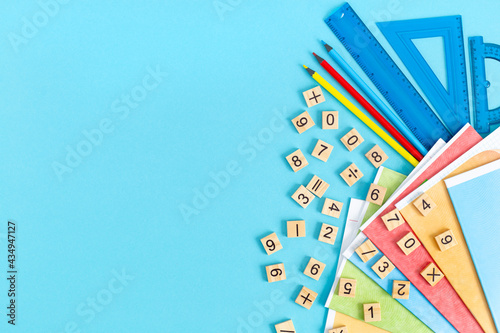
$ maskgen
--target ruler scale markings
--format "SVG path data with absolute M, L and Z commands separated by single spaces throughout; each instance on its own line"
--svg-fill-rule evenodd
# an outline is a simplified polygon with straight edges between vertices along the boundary
M 332 31 L 337 37 L 395 111 L 421 143 L 428 149 L 440 138 L 444 140 L 449 140 L 451 135 L 393 61 L 350 6 L 346 3 L 328 18 L 325 21 Z

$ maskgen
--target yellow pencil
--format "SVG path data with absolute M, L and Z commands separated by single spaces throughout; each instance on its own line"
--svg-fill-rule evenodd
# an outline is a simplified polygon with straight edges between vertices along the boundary
M 410 163 L 415 167 L 420 162 L 416 159 L 395 140 L 387 133 L 381 128 L 364 113 L 360 110 L 338 91 L 327 81 L 321 76 L 318 73 L 304 65 L 304 67 L 315 81 L 316 81 L 325 89 L 329 92 L 341 103 L 348 109 L 366 125 L 388 144 L 398 153 Z

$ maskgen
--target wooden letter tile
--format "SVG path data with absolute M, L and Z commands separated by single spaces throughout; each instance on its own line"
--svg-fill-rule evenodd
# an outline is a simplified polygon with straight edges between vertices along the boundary
M 387 190 L 386 188 L 376 184 L 372 183 L 370 187 L 367 195 L 366 200 L 367 201 L 380 206 L 383 204 L 385 196 Z
M 333 149 L 333 145 L 331 145 L 321 140 L 318 140 L 316 145 L 312 153 L 311 154 L 312 156 L 317 158 L 326 163 Z
M 354 279 L 340 278 L 339 283 L 339 288 L 338 295 L 344 297 L 355 297 L 356 284 L 356 280 Z
M 379 303 L 372 303 L 368 304 L 364 304 L 363 306 L 364 312 L 364 318 L 365 322 L 368 322 L 381 321 L 381 308 Z
M 349 131 L 346 135 L 341 138 L 342 143 L 344 144 L 349 151 L 353 151 L 357 146 L 361 144 L 364 140 L 361 136 L 357 131 L 356 129 L 351 129 L 353 130 Z
M 365 155 L 366 157 L 374 166 L 376 168 L 380 167 L 388 158 L 388 157 L 382 149 L 377 145 L 376 145 L 366 154 Z
M 262 243 L 268 255 L 269 255 L 278 251 L 282 249 L 282 246 L 275 232 L 261 239 L 261 243 Z
M 424 193 L 416 199 L 413 203 L 413 204 L 420 212 L 423 216 L 426 216 L 437 206 L 432 200 L 426 193 Z
M 302 152 L 298 149 L 286 157 L 286 159 L 293 170 L 295 172 L 296 172 L 308 165 L 308 163 Z
M 369 260 L 379 252 L 378 250 L 372 242 L 368 239 L 355 250 L 355 251 L 358 255 L 362 261 L 366 263 Z
M 347 326 L 342 326 L 340 327 L 334 328 L 328 331 L 328 333 L 348 333 L 348 331 Z
M 348 168 L 343 171 L 340 175 L 349 186 L 350 186 L 354 185 L 357 181 L 363 177 L 363 174 L 359 169 L 353 162 Z
M 323 223 L 320 232 L 318 239 L 319 241 L 333 245 L 334 245 L 338 230 L 338 228 L 334 226 Z
M 339 124 L 338 117 L 338 111 L 323 111 L 322 114 L 322 129 L 338 129 Z
M 371 267 L 378 276 L 382 279 L 384 279 L 395 267 L 389 260 L 386 256 L 383 256 Z
M 304 98 L 308 107 L 312 107 L 313 106 L 321 103 L 325 101 L 325 99 L 320 86 L 317 86 L 313 88 L 304 92 L 303 93 Z
M 300 135 L 302 133 L 304 132 L 315 125 L 314 121 L 312 119 L 307 111 L 305 111 L 291 120 Z
M 409 299 L 410 290 L 410 286 L 411 284 L 409 281 L 393 280 L 393 286 L 392 297 L 395 299 Z
M 389 231 L 391 231 L 404 223 L 405 223 L 405 221 L 400 212 L 398 209 L 395 209 L 381 217 L 385 225 Z
M 314 198 L 314 195 L 302 185 L 300 185 L 300 186 L 292 196 L 292 197 L 298 204 L 304 208 L 306 208 L 311 202 Z
M 309 262 L 304 271 L 304 274 L 316 280 L 319 280 L 326 265 L 323 263 L 311 257 L 310 261 Z
M 435 263 L 430 263 L 421 273 L 421 274 L 424 278 L 431 286 L 435 286 L 444 276 L 442 272 L 433 264 Z
M 308 184 L 306 188 L 312 193 L 320 198 L 321 198 L 328 188 L 329 184 L 324 181 L 317 176 L 315 174 Z
M 306 236 L 306 232 L 305 221 L 303 220 L 295 220 L 293 221 L 287 221 L 287 237 L 291 238 L 304 237 Z
M 279 281 L 286 280 L 285 268 L 283 262 L 278 264 L 266 266 L 266 270 L 268 281 L 269 282 L 274 282 Z
M 414 250 L 420 246 L 421 244 L 417 238 L 412 232 L 407 233 L 402 239 L 397 242 L 398 245 L 405 254 L 407 255 L 411 254 Z
M 275 327 L 277 333 L 296 333 L 292 320 L 288 320 L 279 324 L 276 324 Z
M 450 248 L 451 248 L 459 243 L 456 240 L 454 235 L 451 230 L 447 230 L 447 231 L 442 233 L 435 237 L 435 239 L 441 251 L 445 251 Z
M 298 296 L 295 301 L 298 304 L 307 309 L 310 309 L 316 298 L 318 294 L 315 292 L 303 286 Z
M 325 201 L 322 210 L 322 214 L 330 216 L 330 217 L 339 218 L 343 205 L 343 203 L 338 201 L 332 200 L 334 199 L 325 198 Z

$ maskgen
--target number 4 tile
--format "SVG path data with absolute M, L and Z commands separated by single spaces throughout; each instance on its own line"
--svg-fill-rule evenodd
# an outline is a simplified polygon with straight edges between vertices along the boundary
M 326 198 L 322 209 L 322 214 L 332 217 L 337 218 L 340 216 L 343 205 L 343 203 L 332 199 Z
M 312 153 L 311 154 L 312 156 L 317 158 L 326 163 L 333 149 L 333 145 L 331 145 L 321 140 L 318 140 L 314 149 Z
M 425 193 L 424 193 L 416 199 L 413 203 L 413 204 L 420 212 L 423 216 L 427 216 L 433 209 L 437 207 L 437 206 L 434 202 L 430 197 L 430 196 Z

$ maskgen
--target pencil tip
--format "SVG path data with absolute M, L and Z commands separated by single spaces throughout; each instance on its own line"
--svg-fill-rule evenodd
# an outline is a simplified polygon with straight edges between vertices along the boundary
M 322 39 L 321 42 L 324 46 L 326 43 L 326 41 L 325 43 Z
M 315 71 L 311 69 L 304 65 L 303 65 L 304 67 L 307 71 L 309 75 L 313 76 L 315 73 Z
M 313 52 L 313 54 L 318 62 L 321 64 L 321 63 L 325 60 Z
M 330 45 L 326 44 L 328 43 L 323 42 L 324 45 L 328 53 L 329 52 L 333 49 Z

